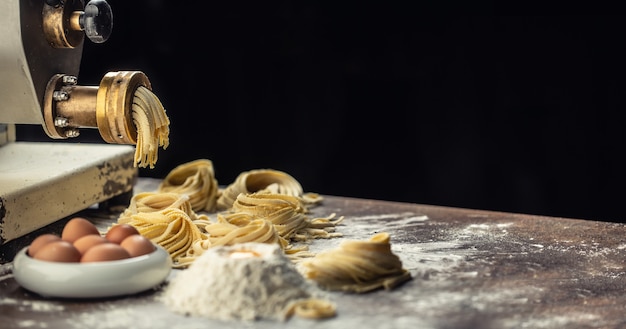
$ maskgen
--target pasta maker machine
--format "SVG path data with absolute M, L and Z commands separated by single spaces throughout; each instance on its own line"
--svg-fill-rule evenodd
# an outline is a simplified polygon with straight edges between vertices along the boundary
M 107 72 L 98 86 L 82 86 L 78 84 L 78 76 L 85 39 L 98 43 L 106 42 L 112 32 L 113 18 L 111 7 L 103 0 L 0 0 L 0 131 L 0 246 L 20 237 L 93 206 L 111 205 L 115 201 L 128 200 L 139 173 L 133 160 L 136 133 L 131 114 L 132 99 L 135 91 L 140 85 L 151 89 L 149 79 L 140 71 Z M 24 125 L 40 125 L 50 139 L 42 142 L 17 141 L 15 130 Z M 79 135 L 81 129 L 97 128 L 104 143 L 72 143 L 67 141 Z

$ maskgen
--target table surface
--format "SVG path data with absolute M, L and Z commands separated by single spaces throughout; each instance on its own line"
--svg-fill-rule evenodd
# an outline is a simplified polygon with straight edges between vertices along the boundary
M 344 237 L 314 240 L 309 247 L 314 252 L 334 248 L 344 239 L 366 240 L 378 232 L 388 232 L 391 237 L 392 251 L 398 255 L 413 279 L 392 290 L 379 290 L 363 294 L 332 292 L 329 297 L 337 306 L 337 317 L 325 320 L 310 320 L 293 317 L 284 322 L 264 320 L 241 325 L 250 328 L 467 328 L 611 328 L 626 326 L 626 228 L 624 224 L 575 219 L 560 218 L 332 196 L 325 196 L 322 204 L 311 209 L 313 216 L 325 216 L 334 213 L 345 218 L 337 229 Z M 43 298 L 20 287 L 11 275 L 11 261 L 0 265 L 0 328 L 171 328 L 205 328 L 236 324 L 175 314 L 157 300 L 158 289 L 130 296 L 92 300 L 75 300 Z M 103 215 L 88 209 L 84 213 L 100 227 L 116 221 L 115 214 Z M 135 191 L 153 190 L 154 182 L 140 179 Z M 181 270 L 173 270 L 170 279 Z

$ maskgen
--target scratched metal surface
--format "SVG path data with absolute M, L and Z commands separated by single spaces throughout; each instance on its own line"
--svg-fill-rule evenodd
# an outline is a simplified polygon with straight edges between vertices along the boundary
M 413 279 L 394 290 L 380 290 L 365 294 L 331 293 L 330 298 L 337 306 L 337 317 L 326 320 L 309 320 L 293 317 L 286 321 L 224 322 L 174 314 L 156 299 L 159 289 L 127 297 L 96 300 L 63 300 L 42 298 L 21 288 L 12 277 L 9 263 L 2 265 L 0 276 L 0 328 L 171 328 L 209 328 L 219 326 L 253 328 L 486 328 L 610 328 L 626 326 L 626 227 L 622 224 L 482 211 L 329 196 L 325 196 L 323 204 L 313 209 L 313 215 L 326 216 L 333 213 L 346 218 L 337 230 L 344 235 L 340 238 L 315 240 L 309 247 L 315 252 L 334 247 L 344 239 L 368 239 L 375 233 L 385 231 L 391 234 L 392 249 L 401 259 L 405 268 L 411 272 Z M 154 182 L 142 180 L 136 188 L 136 192 L 154 188 Z M 100 225 L 109 225 L 113 215 L 93 218 Z

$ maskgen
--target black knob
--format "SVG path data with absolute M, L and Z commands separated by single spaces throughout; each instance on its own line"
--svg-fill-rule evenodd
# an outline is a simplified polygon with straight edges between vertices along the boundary
M 113 21 L 113 16 L 111 8 L 105 0 L 91 0 L 85 5 L 84 13 L 80 18 L 80 24 L 83 28 L 86 35 L 93 43 L 103 43 L 108 39 L 112 31 Z

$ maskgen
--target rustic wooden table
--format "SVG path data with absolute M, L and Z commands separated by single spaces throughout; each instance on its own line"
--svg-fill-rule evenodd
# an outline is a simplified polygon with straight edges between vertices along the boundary
M 314 240 L 309 247 L 314 252 L 335 247 L 344 239 L 369 239 L 373 234 L 385 231 L 391 234 L 392 249 L 401 259 L 405 268 L 411 272 L 414 279 L 391 291 L 380 290 L 364 294 L 331 293 L 330 297 L 337 306 L 337 317 L 325 320 L 308 320 L 295 317 L 284 322 L 260 321 L 241 325 L 250 328 L 482 328 L 611 328 L 626 327 L 626 226 L 622 224 L 584 220 L 548 217 L 330 196 L 324 196 L 323 204 L 312 209 L 314 215 L 324 216 L 335 213 L 346 218 L 336 229 L 344 235 L 340 238 Z M 0 328 L 93 328 L 203 328 L 239 325 L 172 313 L 156 299 L 159 289 L 130 296 L 93 300 L 69 300 L 43 298 L 20 287 L 11 274 L 12 247 L 4 245 L 0 251 L 3 261 L 0 270 Z M 103 216 L 93 209 L 84 213 L 100 225 L 108 225 L 117 219 L 114 214 Z M 140 180 L 137 190 L 150 190 L 154 183 Z M 170 278 L 180 272 L 174 269 Z

